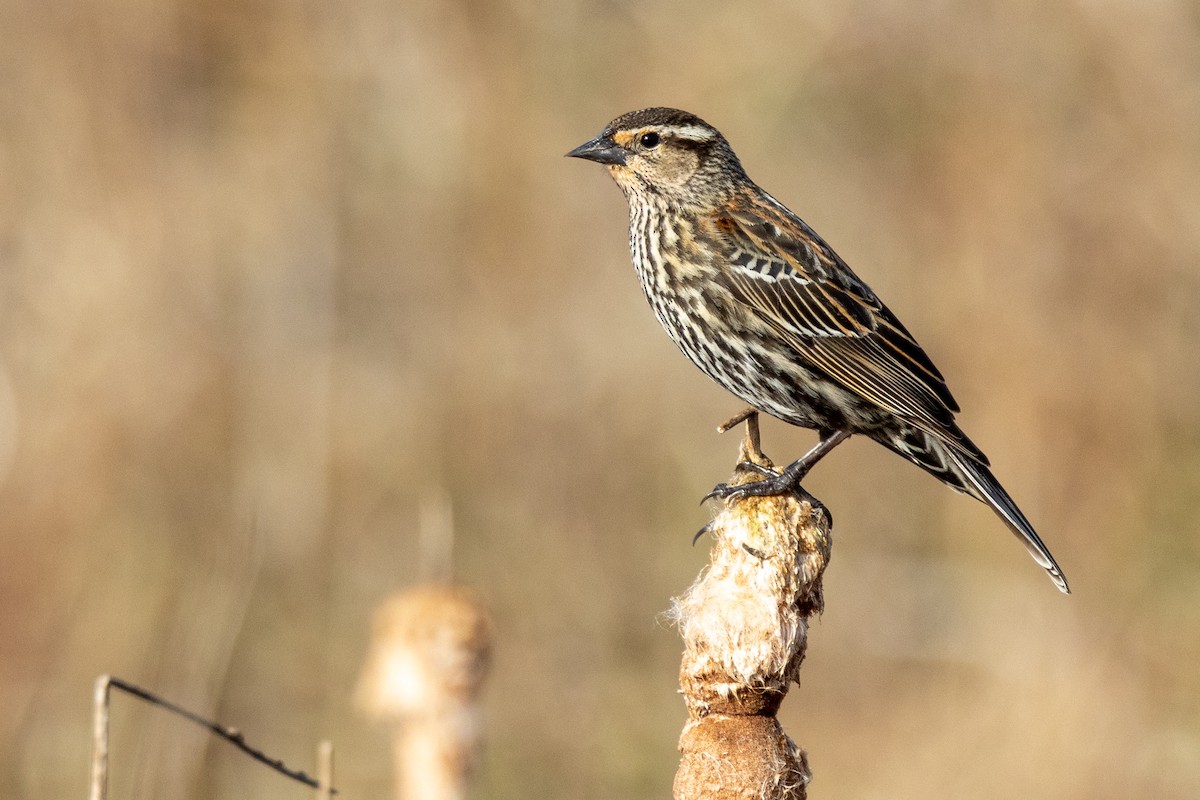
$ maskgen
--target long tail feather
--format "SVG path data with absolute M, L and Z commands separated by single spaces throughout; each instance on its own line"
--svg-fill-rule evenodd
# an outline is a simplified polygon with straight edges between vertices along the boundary
M 975 491 L 967 491 L 989 505 L 1022 541 L 1035 561 L 1045 569 L 1051 579 L 1062 592 L 1069 594 L 1070 590 L 1066 577 L 1049 550 L 1019 508 L 992 474 L 988 468 L 973 462 L 965 456 L 951 450 L 950 456 Z
M 1035 561 L 1044 568 L 1055 585 L 1064 593 L 1070 593 L 1068 582 L 1063 572 L 1029 521 L 987 467 L 960 450 L 944 443 L 935 436 L 923 431 L 910 429 L 904 435 L 881 441 L 884 445 L 915 463 L 953 488 L 966 493 L 989 505 L 1023 543 Z

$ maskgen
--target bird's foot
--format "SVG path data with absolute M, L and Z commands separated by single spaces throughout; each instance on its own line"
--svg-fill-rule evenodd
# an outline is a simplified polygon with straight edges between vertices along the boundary
M 804 491 L 800 488 L 800 483 L 814 465 L 838 444 L 850 436 L 849 431 L 823 431 L 821 441 L 805 455 L 778 472 L 748 459 L 743 459 L 737 467 L 754 471 L 765 477 L 760 480 L 734 484 L 728 483 L 719 484 L 703 498 L 702 502 L 716 498 L 729 502 L 748 497 L 778 496 L 792 493 L 799 494 Z M 801 499 L 807 499 L 812 497 L 804 492 Z
M 702 503 L 715 498 L 728 502 L 749 497 L 778 496 L 787 494 L 798 488 L 798 480 L 789 475 L 787 471 L 779 473 L 749 464 L 759 474 L 764 475 L 763 479 L 740 484 L 720 483 L 704 496 Z M 748 466 L 744 463 L 738 467 Z
M 768 466 L 752 461 L 742 460 L 736 466 L 736 468 L 757 474 L 766 478 L 776 477 L 779 473 L 776 470 Z
M 720 483 L 701 499 L 701 505 L 712 499 L 737 499 L 741 497 L 786 493 L 786 489 L 777 492 L 769 491 L 748 493 L 741 490 L 772 480 L 778 480 L 782 475 L 775 470 L 752 461 L 742 460 L 734 468 L 739 471 L 744 471 L 763 476 L 764 481 L 750 482 L 742 484 Z
M 772 473 L 762 480 L 739 484 L 722 483 L 717 485 L 704 497 L 703 502 L 713 499 L 720 499 L 728 503 L 751 497 L 781 496 L 791 494 L 803 501 L 808 502 L 815 511 L 820 511 L 826 518 L 829 524 L 833 523 L 832 514 L 824 504 L 801 486 L 799 482 L 803 475 L 793 478 L 786 471 L 782 473 Z M 710 532 L 711 523 L 698 532 L 693 539 L 693 546 L 703 534 Z

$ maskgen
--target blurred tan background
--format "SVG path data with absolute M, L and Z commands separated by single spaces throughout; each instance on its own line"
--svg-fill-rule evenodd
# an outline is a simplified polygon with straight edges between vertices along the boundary
M 1193 2 L 941 3 L 916 12 L 910 3 L 642 2 L 175 0 L 0 1 L 0 796 L 82 797 L 88 780 L 91 681 L 109 671 L 238 727 L 274 756 L 310 770 L 317 739 L 334 739 L 343 797 L 389 796 L 389 735 L 356 714 L 351 701 L 377 603 L 419 577 L 418 512 L 422 496 L 445 489 L 456 513 L 456 571 L 491 607 L 498 651 L 487 695 L 488 738 L 478 797 L 647 798 L 668 796 L 684 709 L 675 692 L 680 643 L 658 616 L 707 561 L 688 539 L 708 518 L 696 501 L 731 470 L 737 442 L 713 427 L 741 408 L 676 353 L 647 308 L 627 258 L 624 200 L 601 169 L 561 157 L 623 111 L 659 103 L 690 109 L 725 131 L 753 177 L 818 229 L 904 319 L 945 371 L 965 411 L 961 419 L 1065 566 L 1076 595 L 1062 598 L 992 513 L 864 440 L 840 447 L 805 484 L 834 511 L 836 540 L 824 616 L 812 632 L 804 685 L 790 696 L 781 718 L 812 758 L 814 798 L 1195 798 L 1200 791 L 1200 8 Z M 175 720 L 118 695 L 113 720 L 113 797 L 290 797 L 304 790 Z M 763 430 L 766 452 L 783 462 L 808 448 L 813 434 L 771 422 Z

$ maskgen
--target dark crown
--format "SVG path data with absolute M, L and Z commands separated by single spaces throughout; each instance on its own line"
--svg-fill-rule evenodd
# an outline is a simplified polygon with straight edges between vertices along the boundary
M 665 107 L 653 107 L 627 113 L 617 118 L 610 123 L 609 130 L 614 131 L 635 129 L 652 126 L 675 127 L 697 126 L 715 131 L 717 130 L 702 119 L 688 112 L 677 109 Z

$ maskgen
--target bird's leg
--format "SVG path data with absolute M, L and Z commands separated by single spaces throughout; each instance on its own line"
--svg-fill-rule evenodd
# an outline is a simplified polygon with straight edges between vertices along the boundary
M 704 499 L 717 497 L 728 500 L 751 496 L 772 496 L 785 494 L 799 489 L 799 484 L 815 464 L 835 447 L 850 436 L 850 431 L 838 430 L 836 431 L 821 431 L 821 441 L 801 458 L 788 465 L 782 472 L 770 474 L 762 480 L 738 485 L 718 484 Z
M 781 486 L 788 488 L 797 487 L 813 466 L 839 444 L 849 438 L 851 432 L 844 430 L 824 430 L 820 432 L 821 439 L 810 451 L 784 469 L 780 476 L 782 480 Z

